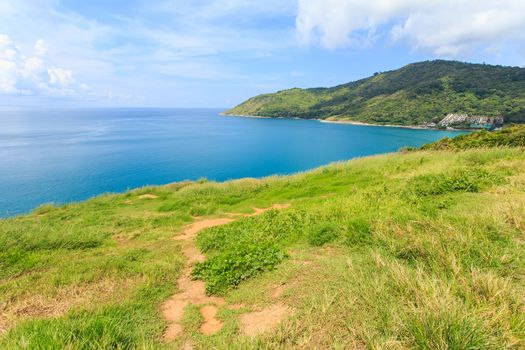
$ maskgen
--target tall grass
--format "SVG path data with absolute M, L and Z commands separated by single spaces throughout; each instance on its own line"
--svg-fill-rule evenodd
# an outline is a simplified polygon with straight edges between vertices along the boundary
M 359 159 L 288 177 L 272 177 L 260 180 L 248 179 L 218 184 L 213 182 L 185 183 L 140 189 L 120 195 L 109 195 L 62 207 L 46 206 L 29 215 L 0 220 L 0 331 L 0 348 L 56 349 L 91 349 L 177 348 L 188 340 L 200 349 L 353 348 L 386 349 L 519 349 L 525 347 L 525 251 L 523 235 L 525 228 L 525 150 L 496 148 L 483 150 L 427 152 L 423 151 Z M 226 324 L 218 334 L 206 337 L 199 333 L 200 315 L 195 307 L 189 307 L 185 314 L 186 335 L 170 345 L 160 341 L 165 323 L 159 311 L 160 304 L 174 292 L 183 261 L 179 243 L 171 238 L 196 216 L 220 216 L 286 202 L 293 204 L 289 209 L 268 211 L 259 216 L 242 218 L 230 224 L 204 230 L 197 236 L 197 244 L 208 258 L 193 274 L 207 282 L 207 293 L 223 295 L 229 303 L 244 305 L 239 311 L 222 307 L 218 315 Z M 236 316 L 275 302 L 288 304 L 294 311 L 276 330 L 253 339 L 243 337 Z M 281 296 L 273 297 L 276 286 L 284 288 Z

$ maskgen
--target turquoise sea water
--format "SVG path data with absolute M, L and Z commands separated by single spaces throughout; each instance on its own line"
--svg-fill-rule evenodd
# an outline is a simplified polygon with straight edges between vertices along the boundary
M 453 132 L 333 124 L 304 120 L 239 118 L 219 116 L 219 109 L 83 109 L 79 110 L 0 111 L 0 216 L 4 217 L 27 212 L 44 203 L 53 202 L 57 204 L 82 200 L 106 192 L 119 192 L 146 185 L 163 184 L 188 179 L 206 178 L 219 181 L 244 177 L 260 177 L 273 174 L 288 174 L 313 168 L 335 161 L 398 150 L 402 146 L 416 146 L 448 136 L 458 135 Z

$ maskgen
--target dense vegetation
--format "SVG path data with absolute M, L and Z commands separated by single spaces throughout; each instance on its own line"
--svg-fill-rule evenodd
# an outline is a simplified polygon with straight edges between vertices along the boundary
M 523 349 L 525 345 L 525 246 L 525 148 L 484 148 L 455 151 L 440 151 L 423 150 L 358 159 L 291 176 L 241 180 L 223 183 L 201 182 L 146 188 L 118 195 L 105 195 L 85 202 L 58 207 L 46 205 L 31 214 L 0 221 L 0 349 L 91 349 L 178 348 L 190 340 L 195 349 L 361 348 L 378 349 Z M 201 217 L 224 217 L 233 212 L 249 213 L 253 207 L 263 208 L 275 203 L 290 203 L 287 209 L 268 211 L 259 216 L 243 217 L 224 226 L 209 228 L 198 234 L 197 243 L 208 259 L 194 269 L 194 277 L 207 281 L 208 292 L 223 295 L 228 303 L 243 306 L 235 310 L 222 305 L 217 316 L 226 324 L 216 335 L 206 336 L 198 331 L 203 318 L 194 306 L 185 309 L 183 337 L 169 344 L 160 341 L 166 323 L 158 308 L 174 292 L 184 259 L 179 241 L 171 239 L 187 224 Z M 239 316 L 273 303 L 287 304 L 292 312 L 276 330 L 253 338 L 241 335 Z M 474 133 L 471 139 L 519 132 L 517 128 L 497 134 Z
M 479 131 L 469 134 L 462 135 L 454 138 L 445 138 L 433 143 L 427 144 L 422 146 L 421 149 L 426 150 L 462 150 L 483 147 L 525 147 L 525 126 L 517 125 L 493 132 L 483 131 Z
M 525 123 L 525 68 L 509 67 L 438 60 L 411 64 L 394 71 L 377 73 L 372 77 L 330 88 L 300 89 L 296 88 L 254 97 L 227 112 L 234 115 L 248 115 L 274 117 L 291 117 L 348 120 L 379 124 L 420 125 L 429 122 L 437 122 L 450 113 L 465 113 L 471 115 L 494 116 L 504 116 L 508 123 Z

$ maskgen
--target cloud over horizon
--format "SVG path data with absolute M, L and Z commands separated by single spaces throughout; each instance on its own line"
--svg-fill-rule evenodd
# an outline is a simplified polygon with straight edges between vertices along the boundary
M 193 106 L 202 104 L 214 106 L 232 105 L 255 94 L 296 86 L 328 86 L 364 77 L 378 70 L 392 69 L 419 60 L 438 58 L 451 58 L 470 61 L 523 65 L 525 60 L 525 3 L 508 0 L 455 0 L 272 0 L 257 2 L 248 0 L 162 0 L 154 3 L 144 0 L 125 1 L 39 0 L 0 1 L 0 104 L 12 103 L 14 96 L 24 96 L 22 104 L 30 100 L 30 96 L 77 100 L 85 104 L 97 103 Z
M 45 61 L 45 55 L 47 51 L 47 44 L 41 39 L 37 40 L 34 45 L 32 54 L 24 54 L 19 46 L 6 34 L 0 34 L 0 93 L 28 95 L 40 94 L 59 95 L 69 95 L 75 93 L 76 83 L 71 71 L 63 68 L 48 66 Z
M 33 47 L 32 54 L 22 52 L 22 50 L 7 34 L 0 34 L 0 94 L 31 96 L 64 97 L 72 97 L 88 99 L 119 99 L 128 100 L 138 98 L 132 95 L 120 94 L 107 89 L 99 92 L 95 91 L 87 85 L 76 80 L 71 70 L 51 65 L 46 61 L 46 55 L 48 51 L 48 44 L 43 40 L 38 38 Z

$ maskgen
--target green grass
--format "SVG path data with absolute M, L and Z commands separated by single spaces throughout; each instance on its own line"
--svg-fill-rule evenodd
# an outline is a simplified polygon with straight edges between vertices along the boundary
M 362 348 L 373 349 L 521 349 L 525 347 L 525 148 L 493 148 L 480 149 L 409 152 L 358 159 L 287 177 L 271 177 L 260 180 L 248 179 L 222 183 L 202 181 L 141 189 L 118 195 L 106 195 L 81 203 L 61 207 L 43 206 L 31 214 L 0 221 L 0 348 L 55 349 L 172 349 L 190 339 L 196 349 Z M 288 209 L 268 211 L 259 216 L 243 218 L 224 226 L 205 229 L 195 240 L 208 259 L 194 270 L 194 277 L 206 280 L 208 293 L 223 295 L 229 304 L 243 304 L 239 311 L 221 307 L 218 316 L 226 325 L 212 337 L 198 333 L 202 319 L 196 307 L 187 307 L 183 321 L 186 331 L 183 339 L 167 345 L 160 340 L 166 323 L 158 308 L 176 289 L 176 282 L 184 262 L 180 242 L 172 239 L 194 216 L 223 217 L 232 212 L 250 213 L 252 207 L 264 208 L 276 203 L 291 203 Z M 255 338 L 242 337 L 237 316 L 277 302 L 286 304 L 294 311 L 276 330 Z M 284 290 L 280 296 L 271 297 L 278 285 Z M 158 198 L 140 199 L 146 192 Z
M 525 147 L 525 126 L 519 125 L 515 125 L 495 132 L 480 131 L 469 134 L 463 135 L 453 138 L 445 138 L 436 142 L 424 145 L 420 149 L 429 150 L 456 150 L 456 151 L 475 148 L 486 147 Z

